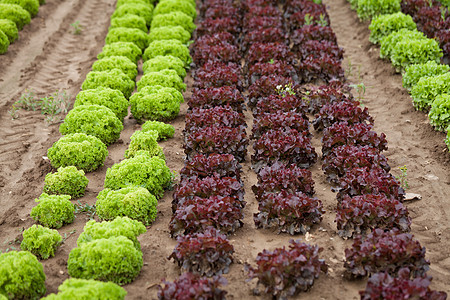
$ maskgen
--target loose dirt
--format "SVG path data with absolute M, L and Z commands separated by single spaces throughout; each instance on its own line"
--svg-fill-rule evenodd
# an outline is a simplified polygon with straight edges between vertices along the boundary
M 114 2 L 105 0 L 47 0 L 47 4 L 41 7 L 38 15 L 20 34 L 20 39 L 13 44 L 7 54 L 0 57 L 0 225 L 0 250 L 19 246 L 14 240 L 20 239 L 22 230 L 31 226 L 34 222 L 29 215 L 37 197 L 41 194 L 45 175 L 53 169 L 45 158 L 47 149 L 59 138 L 58 125 L 47 125 L 39 112 L 20 112 L 20 118 L 13 121 L 7 112 L 25 89 L 33 89 L 41 98 L 63 88 L 70 94 L 72 103 L 87 73 L 104 43 L 110 16 L 114 9 Z M 412 232 L 427 250 L 427 257 L 431 262 L 432 288 L 450 292 L 449 222 L 450 200 L 450 156 L 443 142 L 444 134 L 435 132 L 428 123 L 426 114 L 414 111 L 409 95 L 401 86 L 401 76 L 394 73 L 389 63 L 378 59 L 378 48 L 369 43 L 367 24 L 360 23 L 345 0 L 326 0 L 332 27 L 338 38 L 339 45 L 345 49 L 344 67 L 349 71 L 349 80 L 354 83 L 363 82 L 367 89 L 362 101 L 375 119 L 375 129 L 388 135 L 389 149 L 386 153 L 395 176 L 400 174 L 398 167 L 407 165 L 409 192 L 420 193 L 424 199 L 407 204 L 412 220 Z M 342 278 L 344 249 L 351 246 L 351 241 L 344 241 L 336 235 L 335 214 L 336 200 L 321 170 L 320 159 L 311 169 L 315 181 L 316 197 L 322 200 L 327 211 L 321 224 L 313 228 L 307 241 L 324 248 L 322 256 L 330 266 L 329 274 L 322 274 L 309 292 L 300 294 L 296 299 L 359 299 L 358 291 L 364 289 L 366 280 L 349 281 Z M 243 228 L 229 238 L 235 249 L 235 261 L 226 277 L 228 281 L 227 290 L 230 299 L 260 299 L 252 294 L 256 281 L 246 282 L 245 263 L 253 264 L 257 254 L 264 249 L 286 246 L 291 238 L 306 240 L 304 236 L 278 235 L 273 231 L 255 229 L 252 216 L 257 210 L 257 204 L 251 189 L 257 177 L 250 167 L 251 146 L 244 166 L 242 176 L 245 186 L 247 203 Z M 154 224 L 139 238 L 144 256 L 144 267 L 135 281 L 123 287 L 128 291 L 128 299 L 155 299 L 160 279 L 174 280 L 181 272 L 173 262 L 167 260 L 176 243 L 169 235 L 168 224 L 172 215 L 171 208 L 172 192 L 168 191 L 158 204 L 158 216 Z M 73 224 L 62 227 L 59 232 L 67 239 L 54 257 L 43 262 L 48 293 L 56 292 L 58 285 L 68 278 L 66 263 L 70 250 L 76 246 L 76 241 L 88 218 L 87 214 L 79 214 Z M 107 168 L 122 160 L 132 132 L 141 128 L 132 117 L 127 117 L 119 141 L 109 147 L 109 155 L 103 167 L 87 175 L 90 180 L 87 193 L 79 202 L 94 205 L 97 193 L 102 189 Z M 170 123 L 176 127 L 175 137 L 162 143 L 169 168 L 178 172 L 183 166 L 182 133 L 187 106 L 183 103 L 179 117 Z M 82 35 L 73 35 L 70 24 L 78 20 L 83 27 Z M 321 134 L 313 131 L 313 144 L 320 155 Z M 187 77 L 188 89 L 184 97 L 189 98 L 192 79 Z M 252 124 L 251 115 L 247 111 L 246 120 L 250 131 Z

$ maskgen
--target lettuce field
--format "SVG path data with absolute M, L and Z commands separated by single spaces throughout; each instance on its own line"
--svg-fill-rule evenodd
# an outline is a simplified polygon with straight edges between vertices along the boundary
M 450 290 L 450 17 L 450 2 L 443 0 L 0 0 L 0 245 L 0 299 L 424 299 L 445 300 Z

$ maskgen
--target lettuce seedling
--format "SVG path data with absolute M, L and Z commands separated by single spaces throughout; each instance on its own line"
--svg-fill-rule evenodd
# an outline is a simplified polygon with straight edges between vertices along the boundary
M 46 297 L 41 299 L 50 300 L 79 299 L 87 299 L 110 300 L 124 300 L 127 293 L 126 290 L 112 282 L 104 282 L 98 281 L 91 279 L 85 279 L 69 278 L 64 281 L 58 288 L 58 294 L 50 294 Z
M 75 209 L 74 205 L 70 201 L 71 197 L 68 195 L 49 195 L 45 193 L 42 193 L 39 198 L 34 200 L 39 204 L 33 208 L 30 214 L 33 219 L 38 222 L 47 227 L 57 229 L 61 227 L 65 224 L 69 224 L 73 222 L 75 217 L 74 213 Z
M 86 187 L 88 186 L 89 180 L 87 179 L 83 170 L 79 170 L 74 166 L 69 166 L 67 167 L 59 167 L 56 173 L 50 173 L 45 176 L 44 187 L 44 192 L 48 194 L 65 195 L 70 195 L 72 200 L 84 196 Z
M 0 254 L 0 296 L 4 296 L 8 299 L 31 299 L 36 300 L 41 298 L 46 292 L 45 281 L 46 277 L 44 273 L 43 267 L 36 257 L 28 251 L 13 251 Z
M 132 282 L 139 274 L 143 265 L 142 251 L 136 249 L 132 241 L 123 236 L 116 237 L 97 239 L 85 243 L 81 243 L 78 247 L 71 250 L 68 260 L 68 272 L 71 277 L 85 279 L 93 279 L 103 281 L 111 281 L 117 284 L 122 285 Z
M 145 188 L 134 186 L 130 186 L 119 190 L 104 189 L 98 194 L 96 204 L 96 212 L 99 217 L 104 220 L 113 220 L 121 216 L 142 222 L 146 226 L 150 225 L 155 220 L 157 213 L 157 199 Z
M 28 251 L 35 255 L 41 259 L 47 259 L 54 256 L 57 248 L 62 242 L 62 238 L 57 230 L 47 228 L 40 225 L 34 225 L 23 232 L 23 239 L 21 243 L 21 250 Z
M 74 166 L 87 172 L 90 172 L 95 170 L 102 166 L 108 153 L 106 145 L 99 139 L 93 136 L 87 135 L 83 133 L 76 133 L 63 136 L 47 151 L 47 155 L 51 163 L 54 168 Z

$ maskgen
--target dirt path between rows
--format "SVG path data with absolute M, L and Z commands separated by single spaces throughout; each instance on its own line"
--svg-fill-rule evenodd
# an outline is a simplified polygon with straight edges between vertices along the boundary
M 32 23 L 6 56 L 0 56 L 0 160 L 0 251 L 11 247 L 10 242 L 20 235 L 22 228 L 27 228 L 34 223 L 29 214 L 36 198 L 42 191 L 44 177 L 51 169 L 48 161 L 42 158 L 51 144 L 59 138 L 58 125 L 49 126 L 45 124 L 41 115 L 35 112 L 22 112 L 19 119 L 12 121 L 7 112 L 11 105 L 26 88 L 33 88 L 41 97 L 60 89 L 66 89 L 73 99 L 103 44 L 110 16 L 114 9 L 114 2 L 105 0 L 49 0 Z M 450 260 L 448 253 L 448 229 L 450 165 L 448 152 L 444 152 L 443 135 L 434 132 L 426 122 L 426 116 L 414 111 L 407 94 L 401 87 L 401 77 L 393 73 L 389 64 L 377 59 L 377 48 L 369 46 L 367 25 L 360 24 L 344 0 L 328 0 L 327 3 L 333 29 L 337 33 L 339 45 L 346 50 L 345 66 L 350 62 L 354 66 L 350 79 L 355 82 L 362 81 L 368 87 L 363 101 L 375 119 L 377 131 L 386 133 L 390 149 L 387 153 L 393 172 L 398 175 L 398 166 L 407 165 L 410 191 L 422 194 L 424 200 L 407 204 L 413 219 L 413 232 L 427 249 L 427 256 L 432 262 L 430 274 L 434 277 L 433 288 L 448 291 Z M 316 197 L 323 201 L 326 213 L 321 224 L 313 228 L 307 240 L 324 248 L 323 257 L 331 267 L 329 273 L 320 277 L 310 291 L 299 295 L 296 299 L 359 299 L 358 290 L 364 289 L 365 281 L 347 281 L 342 278 L 344 248 L 351 246 L 351 241 L 344 241 L 336 235 L 335 214 L 336 200 L 321 170 L 320 159 L 311 169 L 315 181 Z M 279 235 L 268 230 L 255 230 L 252 216 L 257 210 L 257 204 L 250 187 L 256 182 L 256 175 L 250 168 L 251 146 L 244 166 L 242 176 L 245 186 L 247 204 L 243 228 L 229 238 L 235 249 L 235 261 L 226 277 L 228 281 L 228 299 L 261 299 L 251 294 L 256 281 L 247 282 L 243 263 L 253 263 L 258 251 L 287 245 L 292 237 L 285 234 Z M 172 215 L 171 208 L 172 194 L 169 190 L 159 202 L 157 220 L 140 239 L 144 258 L 144 267 L 135 281 L 125 286 L 128 293 L 127 299 L 155 299 L 160 279 L 174 280 L 180 273 L 179 267 L 167 260 L 176 243 L 169 235 L 168 224 Z M 76 246 L 76 241 L 87 220 L 87 215 L 78 215 L 74 223 L 63 227 L 58 231 L 67 239 L 54 258 L 43 261 L 48 292 L 56 292 L 58 286 L 68 277 L 66 265 L 70 250 Z M 96 196 L 102 188 L 107 168 L 122 160 L 132 133 L 140 127 L 132 117 L 127 117 L 119 141 L 109 147 L 109 154 L 104 167 L 87 175 L 90 181 L 86 195 L 79 200 L 83 203 L 95 204 Z M 170 123 L 176 127 L 175 137 L 162 143 L 169 168 L 178 172 L 183 166 L 182 132 L 187 105 L 183 103 L 179 117 Z M 71 34 L 70 24 L 77 20 L 84 25 L 83 35 Z M 313 144 L 320 155 L 320 134 L 313 132 Z M 252 115 L 247 111 L 246 118 L 249 133 L 252 125 Z M 188 75 L 186 98 L 190 96 L 192 80 Z M 45 45 L 44 51 L 39 51 L 39 45 Z M 295 237 L 305 240 L 305 235 Z

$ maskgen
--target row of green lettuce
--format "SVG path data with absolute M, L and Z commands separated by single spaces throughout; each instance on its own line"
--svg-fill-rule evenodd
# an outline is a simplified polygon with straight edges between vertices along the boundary
M 358 16 L 361 21 L 370 20 L 379 15 L 396 13 L 401 11 L 401 2 L 405 0 L 348 0 L 353 10 L 356 10 Z M 450 7 L 450 0 L 437 0 L 444 6 L 448 8 Z M 431 3 L 433 2 L 430 0 L 425 0 Z
M 10 45 L 19 38 L 18 33 L 23 27 L 31 22 L 31 18 L 34 18 L 38 13 L 40 5 L 45 4 L 45 0 L 0 0 L 0 54 L 3 54 L 7 52 Z
M 362 18 L 361 11 L 367 11 L 367 18 L 372 18 L 369 28 L 371 33 L 369 39 L 372 43 L 380 45 L 380 57 L 390 60 L 396 71 L 402 73 L 403 86 L 411 94 L 413 105 L 417 109 L 428 113 L 430 124 L 437 130 L 447 132 L 447 137 L 445 142 L 450 150 L 450 66 L 440 63 L 443 54 L 438 42 L 434 39 L 427 38 L 423 33 L 417 30 L 417 26 L 410 15 L 406 15 L 400 12 L 400 1 L 394 1 L 376 0 L 368 1 L 358 0 L 358 15 Z M 398 11 L 393 13 L 390 11 Z
M 78 247 L 70 252 L 68 264 L 69 275 L 80 279 L 68 279 L 59 288 L 60 293 L 48 298 L 95 297 L 101 294 L 108 299 L 123 299 L 126 294 L 125 290 L 111 283 L 106 284 L 92 280 L 112 281 L 119 285 L 131 282 L 139 274 L 143 264 L 142 253 L 136 237 L 146 231 L 145 226 L 155 221 L 157 201 L 171 184 L 173 175 L 166 165 L 163 151 L 157 142 L 175 135 L 173 126 L 161 122 L 172 120 L 178 115 L 185 87 L 183 80 L 191 60 L 187 45 L 195 26 L 192 19 L 196 16 L 194 1 L 176 0 L 162 0 L 153 10 L 153 4 L 145 0 L 119 0 L 111 20 L 111 26 L 106 39 L 106 44 L 83 84 L 81 92 L 77 96 L 74 106 L 60 126 L 61 137 L 48 151 L 48 157 L 53 167 L 58 168 L 58 172 L 48 174 L 45 179 L 43 194 L 36 200 L 39 204 L 32 209 L 31 216 L 39 223 L 24 231 L 21 247 L 25 251 L 4 253 L 0 257 L 0 272 L 6 280 L 0 280 L 0 297 L 37 299 L 45 293 L 45 274 L 36 257 L 46 259 L 53 256 L 63 239 L 56 229 L 75 220 L 75 208 L 71 201 L 84 195 L 88 182 L 84 172 L 91 172 L 102 166 L 108 154 L 107 146 L 115 142 L 119 137 L 130 104 L 133 116 L 138 123 L 143 123 L 142 128 L 133 134 L 124 160 L 108 169 L 105 180 L 105 189 L 98 194 L 96 205 L 96 213 L 103 222 L 89 221 L 77 241 Z M 138 73 L 137 65 L 144 49 L 144 74 L 137 84 L 137 93 L 131 95 L 135 88 L 135 80 Z M 29 268 L 21 269 L 25 263 Z M 148 25 L 152 29 L 148 35 Z

